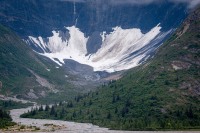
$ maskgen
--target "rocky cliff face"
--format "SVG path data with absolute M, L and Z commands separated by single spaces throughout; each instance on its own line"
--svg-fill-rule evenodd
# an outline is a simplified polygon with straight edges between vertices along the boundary
M 66 60 L 72 60 L 80 64 L 92 67 L 92 71 L 103 71 L 112 72 L 125 70 L 136 66 L 142 63 L 152 56 L 154 52 L 162 43 L 184 19 L 187 14 L 186 10 L 187 8 L 185 4 L 177 4 L 167 1 L 157 3 L 145 4 L 134 4 L 115 2 L 111 0 L 83 0 L 69 0 L 65 1 L 61 0 L 56 0 L 52 1 L 48 0 L 34 0 L 30 1 L 26 0 L 12 1 L 1 0 L 0 18 L 0 22 L 9 26 L 22 36 L 26 43 L 30 45 L 32 49 L 42 55 L 47 57 L 56 63 L 61 66 L 67 65 Z M 93 76 L 93 74 L 88 76 Z
M 3 85 L 1 81 L 0 82 L 0 88 L 1 90 Z
M 0 17 L 0 22 L 5 24 L 9 26 L 23 36 L 26 37 L 30 35 L 35 36 L 41 36 L 46 37 L 51 35 L 51 31 L 56 30 L 60 30 L 64 28 L 64 26 L 71 26 L 76 25 L 86 36 L 90 36 L 97 31 L 101 32 L 104 31 L 110 31 L 113 27 L 120 26 L 124 29 L 135 28 L 139 28 L 143 33 L 147 32 L 154 27 L 159 23 L 161 23 L 162 31 L 166 31 L 173 28 L 176 28 L 185 17 L 186 15 L 185 11 L 187 6 L 183 4 L 176 4 L 169 2 L 154 3 L 147 5 L 121 4 L 114 4 L 108 0 L 96 0 L 94 1 L 88 0 L 84 2 L 78 2 L 59 0 L 33 0 L 31 1 L 27 0 L 9 1 L 5 0 L 1 0 Z

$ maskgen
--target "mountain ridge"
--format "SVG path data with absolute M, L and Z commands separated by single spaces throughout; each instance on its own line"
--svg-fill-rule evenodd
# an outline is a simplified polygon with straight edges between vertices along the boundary
M 103 85 L 98 91 L 76 96 L 75 99 L 65 104 L 61 104 L 53 106 L 53 111 L 43 111 L 33 110 L 32 112 L 23 114 L 22 117 L 41 118 L 59 119 L 71 121 L 91 123 L 101 126 L 113 129 L 123 130 L 199 130 L 200 126 L 200 110 L 199 106 L 200 102 L 200 75 L 200 60 L 199 56 L 200 48 L 200 7 L 192 13 L 189 16 L 170 38 L 158 49 L 154 58 L 150 60 L 145 64 L 127 71 L 122 78 L 116 81 L 110 81 L 107 85 Z
M 21 0 L 18 2 L 1 0 L 0 18 L 0 22 L 8 26 L 20 35 L 25 42 L 28 43 L 33 50 L 48 57 L 53 61 L 60 65 L 65 63 L 64 59 L 71 59 L 79 63 L 88 65 L 94 68 L 94 71 L 103 71 L 112 72 L 126 70 L 139 65 L 154 54 L 156 48 L 164 41 L 183 20 L 187 16 L 188 12 L 187 4 L 181 3 L 174 3 L 170 1 L 163 1 L 158 4 L 153 2 L 146 4 L 137 5 L 133 4 L 114 4 L 114 1 L 61 1 L 57 0 L 53 1 L 41 1 L 34 0 L 30 2 L 26 0 Z M 153 32 L 154 36 L 150 37 L 150 32 Z M 116 58 L 111 57 L 113 53 L 116 55 Z M 177 21 L 172 21 L 174 17 Z M 156 31 L 156 26 L 160 30 Z M 125 47 L 125 52 L 124 49 L 118 46 Z M 137 38 L 141 35 L 144 37 Z M 151 31 L 155 28 L 155 32 Z M 58 51 L 62 52 L 60 55 Z
M 41 0 L 39 1 L 35 0 L 31 1 L 25 0 L 19 0 L 18 2 L 12 1 L 1 0 L 0 18 L 0 22 L 8 26 L 16 32 L 23 38 L 31 35 L 36 37 L 41 36 L 45 38 L 52 35 L 51 31 L 56 30 L 62 30 L 66 26 L 71 26 L 76 25 L 80 30 L 86 34 L 86 37 L 90 36 L 96 31 L 101 32 L 105 31 L 110 32 L 113 27 L 120 26 L 124 29 L 139 28 L 144 33 L 148 32 L 151 28 L 156 26 L 159 23 L 161 23 L 162 30 L 165 31 L 177 27 L 187 15 L 187 4 L 174 4 L 168 1 L 162 2 L 159 4 L 140 5 L 124 4 L 118 5 L 108 4 L 107 5 L 108 1 L 95 1 L 85 2 L 61 1 L 57 0 L 51 1 L 49 0 L 45 1 Z M 170 18 L 176 18 L 176 23 Z M 171 16 L 167 15 L 171 14 Z M 76 24 L 76 20 L 78 21 Z
M 75 86 L 71 81 L 76 81 L 76 77 L 72 75 L 68 72 L 62 68 L 57 67 L 54 63 L 32 51 L 32 49 L 14 33 L 9 29 L 2 25 L 0 25 L 0 56 L 1 59 L 0 64 L 0 80 L 2 85 L 0 91 L 2 95 L 10 97 L 14 97 L 27 99 L 35 101 L 44 99 L 44 100 L 49 98 L 49 102 L 56 101 L 58 97 L 64 97 L 64 99 L 69 98 L 64 95 L 70 93 L 69 97 L 77 93 L 81 93 L 89 90 L 85 88 L 79 89 L 80 86 L 87 86 L 85 85 L 79 85 Z

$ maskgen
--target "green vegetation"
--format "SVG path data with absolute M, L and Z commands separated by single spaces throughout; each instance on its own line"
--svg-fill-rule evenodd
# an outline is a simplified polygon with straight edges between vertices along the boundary
M 14 124 L 16 123 L 12 122 L 12 119 L 7 111 L 3 110 L 0 108 L 0 129 L 5 128 L 9 126 L 11 126 L 16 125 Z
M 186 32 L 183 34 L 184 28 L 178 29 L 174 35 L 158 50 L 156 56 L 146 64 L 128 71 L 124 76 L 124 77 L 117 81 L 110 81 L 107 85 L 103 85 L 97 91 L 83 95 L 78 95 L 74 100 L 69 102 L 66 104 L 61 103 L 50 108 L 48 106 L 44 109 L 41 108 L 32 110 L 22 115 L 22 117 L 60 119 L 70 121 L 87 122 L 113 129 L 134 130 L 177 130 L 200 129 L 200 88 L 199 90 L 200 82 L 200 36 L 199 32 L 200 26 L 200 9 L 191 14 L 181 27 L 187 27 L 186 25 L 190 25 Z
M 20 108 L 24 108 L 29 106 L 33 106 L 32 105 L 31 103 L 24 103 L 26 104 L 19 102 L 15 102 L 10 100 L 6 101 L 0 100 L 0 129 L 10 127 L 8 126 L 12 126 L 16 124 L 13 122 L 12 123 L 12 119 L 10 115 L 9 114 L 9 110 L 14 109 Z
M 56 68 L 54 64 L 48 59 L 39 55 L 35 54 L 28 45 L 23 42 L 20 38 L 9 29 L 1 25 L 0 26 L 0 83 L 3 83 L 0 86 L 0 93 L 6 96 L 17 96 L 17 98 L 31 99 L 34 100 L 38 99 L 39 102 L 44 102 L 48 101 L 50 102 L 55 101 L 60 98 L 64 98 L 65 100 L 70 99 L 73 95 L 73 98 L 77 90 L 69 83 L 65 77 L 65 72 L 64 68 Z M 55 90 L 60 90 L 56 93 L 50 89 L 52 88 L 46 86 L 42 86 L 38 81 L 36 75 L 37 75 L 46 80 Z M 67 97 L 62 95 L 64 94 L 71 94 Z M 44 99 L 47 98 L 47 100 Z
M 3 110 L 8 110 L 21 108 L 25 108 L 29 106 L 32 106 L 34 104 L 30 103 L 25 103 L 10 101 L 12 100 L 4 101 L 0 100 L 0 108 L 5 109 Z
M 130 101 L 122 102 L 121 99 L 115 103 L 123 103 L 118 105 L 114 104 L 109 104 L 114 102 L 109 100 L 107 109 L 104 105 L 100 105 L 103 107 L 99 107 L 99 105 L 92 105 L 98 103 L 94 102 L 94 104 L 90 99 L 87 104 L 85 100 L 87 96 L 92 96 L 96 97 L 96 93 L 91 93 L 84 97 L 80 98 L 78 103 L 74 101 L 76 103 L 70 102 L 67 104 L 63 104 L 55 105 L 51 107 L 47 106 L 44 108 L 40 107 L 32 110 L 20 116 L 25 118 L 48 119 L 54 119 L 58 120 L 58 119 L 70 121 L 87 122 L 91 123 L 105 127 L 108 127 L 112 129 L 129 130 L 178 130 L 199 129 L 200 127 L 199 114 L 199 110 L 195 107 L 189 106 L 189 108 L 175 108 L 173 112 L 169 110 L 165 111 L 166 110 L 159 110 L 159 106 L 156 108 L 154 107 L 158 105 L 154 105 L 152 108 L 152 104 L 145 107 L 142 105 L 143 108 L 135 103 L 134 104 Z

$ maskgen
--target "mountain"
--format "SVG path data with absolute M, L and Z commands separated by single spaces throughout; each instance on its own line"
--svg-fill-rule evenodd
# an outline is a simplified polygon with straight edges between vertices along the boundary
M 156 51 L 155 57 L 144 64 L 127 71 L 122 78 L 116 81 L 114 80 L 107 85 L 103 85 L 98 91 L 89 93 L 84 95 L 79 95 L 72 101 L 65 104 L 59 103 L 61 104 L 53 106 L 49 112 L 39 110 L 34 110 L 34 114 L 31 112 L 22 115 L 22 117 L 45 118 L 68 120 L 82 122 L 87 122 L 113 129 L 136 130 L 191 130 L 200 128 L 200 54 L 200 7 L 193 12 L 189 16 L 170 38 Z
M 40 55 L 47 57 L 61 67 L 65 67 L 70 69 L 71 74 L 80 76 L 87 82 L 88 78 L 98 80 L 103 78 L 110 73 L 129 69 L 141 64 L 154 55 L 155 51 L 169 36 L 180 24 L 184 20 L 188 13 L 186 4 L 180 4 L 169 1 L 164 1 L 157 3 L 138 5 L 128 3 L 124 4 L 117 3 L 111 0 L 63 0 L 33 0 L 31 1 L 27 0 L 11 1 L 1 0 L 0 5 L 0 22 L 8 26 L 20 35 L 27 44 Z M 74 68 L 74 63 L 78 67 L 84 66 L 85 70 L 81 72 Z M 108 73 L 98 73 L 104 71 Z
M 78 89 L 68 80 L 75 81 L 77 77 L 71 76 L 64 69 L 55 67 L 55 65 L 46 58 L 40 56 L 34 52 L 32 50 L 25 42 L 21 40 L 22 39 L 9 29 L 2 25 L 0 25 L 0 66 L 0 83 L 1 83 L 0 87 L 1 97 L 4 96 L 20 98 L 32 100 L 39 100 L 41 103 L 41 99 L 48 99 L 48 102 L 52 102 L 55 100 L 60 100 L 58 98 L 67 99 L 74 95 L 78 93 L 86 92 L 89 90 L 86 88 Z M 68 75 L 68 78 L 65 76 Z

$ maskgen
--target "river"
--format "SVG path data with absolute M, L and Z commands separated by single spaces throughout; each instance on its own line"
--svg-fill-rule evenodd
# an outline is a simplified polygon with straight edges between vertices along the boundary
M 57 120 L 38 119 L 22 118 L 20 118 L 20 115 L 27 111 L 31 109 L 31 107 L 27 107 L 29 108 L 15 109 L 11 110 L 10 112 L 11 118 L 12 116 L 13 121 L 21 125 L 31 126 L 35 126 L 40 128 L 40 131 L 37 132 L 45 132 L 64 133 L 191 133 L 191 131 L 172 131 L 168 132 L 160 131 L 159 132 L 153 131 L 120 131 L 110 130 L 107 128 L 101 128 L 101 127 L 86 123 L 80 123 L 72 122 Z M 52 130 L 52 126 L 44 126 L 46 125 L 55 125 L 60 128 L 56 128 L 55 126 L 54 130 Z M 197 132 L 192 132 L 195 133 L 200 133 L 200 131 L 195 131 Z M 29 133 L 26 131 L 22 133 Z M 10 131 L 9 133 L 15 133 Z

